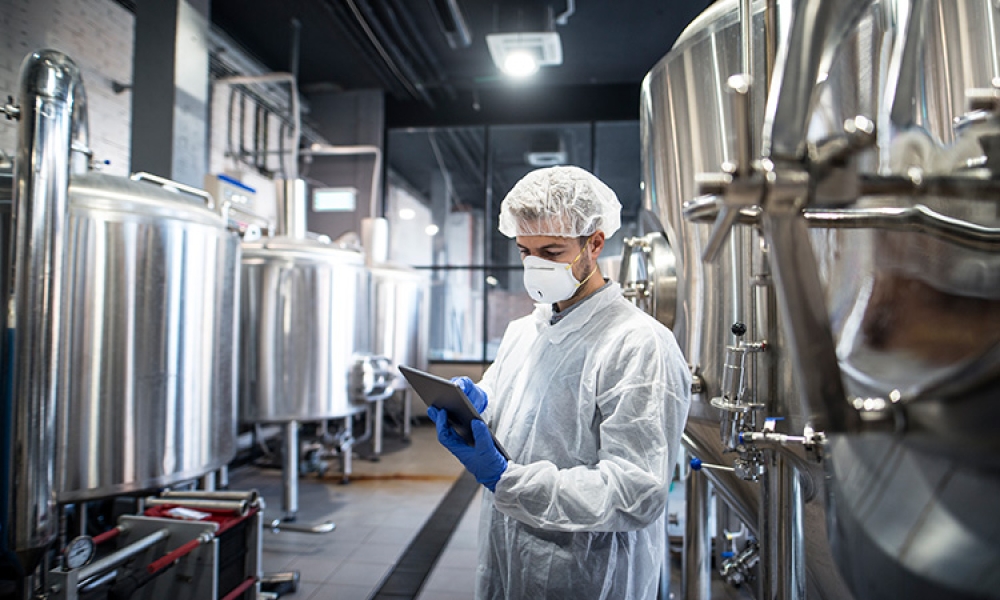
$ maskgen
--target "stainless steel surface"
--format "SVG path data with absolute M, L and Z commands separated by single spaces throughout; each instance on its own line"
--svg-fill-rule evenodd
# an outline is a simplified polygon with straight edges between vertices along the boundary
M 159 497 L 166 499 L 205 499 L 228 500 L 241 500 L 252 504 L 258 499 L 259 495 L 256 490 L 246 491 L 219 491 L 197 490 L 168 490 L 160 493 Z
M 275 520 L 269 524 L 269 528 L 275 533 L 279 533 L 283 531 L 291 532 L 317 534 L 325 533 L 329 533 L 335 530 L 336 526 L 334 522 L 308 523 L 303 523 Z
M 369 354 L 371 349 L 368 277 L 361 252 L 306 240 L 276 237 L 243 244 L 241 333 L 240 418 L 245 422 L 313 421 L 345 417 L 363 411 L 364 405 L 353 402 L 350 396 L 350 372 L 357 354 Z
M 895 389 L 905 398 L 917 398 L 955 379 L 992 347 L 1000 346 L 1000 254 L 982 237 L 1000 227 L 994 192 L 984 187 L 979 197 L 949 197 L 945 195 L 900 191 L 887 190 L 858 200 L 853 210 L 920 212 L 921 225 L 906 231 L 895 228 L 828 232 L 813 231 L 811 237 L 826 292 L 828 310 L 846 386 L 850 394 L 887 396 Z M 933 190 L 930 181 L 953 179 L 976 191 L 977 179 L 990 180 L 989 142 L 997 132 L 997 116 L 969 118 L 966 97 L 970 90 L 990 88 L 998 72 L 998 6 L 986 0 L 936 1 L 884 2 L 879 20 L 895 31 L 895 47 L 883 74 L 886 90 L 863 107 L 844 107 L 832 100 L 817 103 L 815 122 L 832 122 L 847 114 L 867 114 L 876 119 L 877 147 L 856 160 L 863 181 L 877 174 L 884 179 L 916 180 Z M 846 64 L 830 73 L 846 87 L 851 72 Z M 929 222 L 927 210 L 936 216 Z
M 783 416 L 782 433 L 798 433 L 811 421 L 832 435 L 824 461 L 827 483 L 814 465 L 795 460 L 806 493 L 801 513 L 806 585 L 790 573 L 770 573 L 767 593 L 849 598 L 845 580 L 861 598 L 996 598 L 998 557 L 987 541 L 998 535 L 994 496 L 998 450 L 996 392 L 1000 384 L 1000 257 L 991 244 L 1000 222 L 996 199 L 998 113 L 996 79 L 1000 74 L 999 5 L 989 0 L 800 1 L 767 3 L 779 12 L 764 19 L 781 41 L 766 112 L 751 114 L 750 133 L 762 132 L 759 147 L 766 158 L 743 180 L 728 173 L 714 182 L 721 194 L 756 193 L 760 207 L 745 205 L 728 196 L 726 205 L 740 208 L 737 222 L 755 221 L 762 229 L 737 226 L 715 265 L 703 265 L 697 260 L 707 238 L 707 224 L 686 221 L 681 208 L 697 196 L 696 174 L 718 172 L 740 154 L 733 112 L 723 93 L 727 77 L 738 71 L 737 1 L 716 2 L 682 36 L 644 83 L 642 108 L 646 205 L 659 215 L 678 258 L 678 319 L 673 328 L 690 362 L 703 374 L 708 397 L 718 392 L 726 328 L 738 315 L 747 315 L 753 339 L 766 339 L 775 352 L 759 357 L 748 380 L 770 416 Z M 870 420 L 847 406 L 848 394 L 881 401 L 907 418 L 891 423 L 898 432 L 854 434 Z M 719 417 L 697 400 L 684 443 L 708 462 L 719 453 L 711 436 L 696 432 Z M 774 513 L 748 517 L 762 529 L 796 525 L 797 510 L 777 504 Z M 719 492 L 739 509 L 759 501 L 737 484 L 722 481 Z M 777 557 L 780 568 L 799 567 L 793 559 Z M 755 107 L 764 90 L 751 87 Z M 814 499 L 829 491 L 827 507 Z M 764 552 L 788 554 L 775 544 Z
M 66 238 L 64 337 L 60 357 L 57 491 L 62 503 L 154 488 L 201 476 L 228 463 L 236 452 L 236 334 L 240 243 L 218 215 L 205 207 L 203 199 L 170 192 L 157 185 L 93 173 L 72 178 Z
M 781 10 L 791 10 L 791 23 L 788 31 L 780 34 L 787 37 L 786 43 L 779 45 L 768 98 L 761 154 L 775 161 L 795 161 L 804 156 L 809 131 L 813 117 L 813 104 L 820 75 L 827 75 L 833 53 L 851 32 L 856 32 L 855 24 L 870 7 L 874 0 L 808 0 L 780 3 Z M 836 98 L 843 105 L 847 105 L 847 98 Z
M 82 568 L 79 573 L 79 581 L 82 583 L 96 576 L 103 574 L 135 557 L 150 548 L 166 540 L 170 537 L 169 529 L 163 528 L 147 535 L 124 547 Z
M 779 426 L 784 433 L 801 432 L 811 416 L 801 410 L 786 334 L 777 321 L 771 254 L 757 229 L 734 227 L 713 264 L 701 261 L 712 234 L 710 225 L 688 221 L 683 214 L 684 204 L 699 196 L 698 174 L 717 172 L 724 163 L 736 164 L 741 154 L 737 144 L 760 149 L 766 92 L 755 74 L 766 80 L 765 1 L 753 3 L 754 84 L 748 87 L 748 135 L 734 135 L 737 105 L 728 93 L 729 76 L 743 72 L 738 1 L 732 0 L 713 3 L 679 38 L 671 52 L 655 66 L 644 81 L 641 107 L 646 208 L 658 216 L 676 258 L 678 301 L 673 331 L 688 361 L 700 373 L 704 391 L 694 397 L 685 436 L 685 446 L 706 463 L 733 465 L 733 455 L 724 453 L 720 439 L 720 412 L 709 404 L 709 398 L 722 397 L 725 349 L 740 342 L 730 329 L 737 321 L 747 324 L 746 340 L 767 343 L 768 351 L 747 356 L 744 363 L 745 403 L 766 406 L 765 415 L 785 417 Z M 809 598 L 852 598 L 835 567 L 826 535 L 825 514 L 821 495 L 810 497 L 804 510 L 803 530 L 807 543 L 804 565 L 787 566 L 806 572 Z M 760 484 L 742 481 L 731 471 L 712 470 L 704 474 L 712 480 L 716 490 L 755 533 L 761 534 L 771 523 L 760 523 Z M 801 462 L 796 462 L 813 489 L 822 489 L 822 472 Z M 778 3 L 784 15 L 774 21 L 785 27 L 788 3 Z M 752 207 L 756 192 L 747 186 L 747 208 Z
M 299 438 L 299 423 L 295 421 L 289 421 L 283 425 L 282 441 L 283 445 L 282 460 L 282 507 L 283 519 L 290 521 L 295 520 L 298 509 L 298 486 L 300 449 Z
M 17 232 L 14 253 L 13 378 L 12 397 L 14 401 L 8 513 L 8 548 L 17 552 L 26 572 L 33 571 L 42 552 L 57 536 L 59 517 L 56 509 L 54 468 L 57 448 L 58 368 L 63 348 L 61 334 L 64 277 L 63 248 L 66 230 L 67 190 L 70 174 L 70 149 L 77 131 L 85 134 L 85 104 L 82 80 L 78 68 L 66 55 L 47 49 L 27 56 L 20 70 L 18 146 L 14 169 Z
M 709 600 L 711 596 L 711 537 L 708 524 L 710 499 L 708 478 L 701 471 L 690 470 L 685 481 L 686 505 L 681 596 L 685 600 Z
M 425 273 L 406 267 L 382 264 L 370 268 L 373 335 L 372 340 L 372 352 L 376 355 L 387 357 L 392 363 L 393 373 L 393 386 L 397 389 L 405 389 L 408 385 L 396 367 L 401 364 L 424 370 L 428 367 L 430 285 Z
M 194 509 L 208 509 L 218 511 L 227 511 L 241 516 L 246 514 L 250 508 L 250 504 L 247 500 L 233 499 L 235 500 L 223 499 L 189 498 L 171 498 L 147 497 L 145 502 L 147 506 L 167 506 L 178 505 Z
M 619 282 L 627 299 L 668 327 L 674 326 L 677 301 L 677 273 L 674 255 L 662 231 L 652 231 L 641 237 L 628 238 L 624 240 L 625 248 L 619 270 Z
M 805 534 L 803 509 L 805 500 L 799 473 L 781 451 L 765 450 L 767 464 L 761 487 L 761 523 L 767 524 L 760 537 L 762 589 L 766 591 L 765 599 L 788 600 L 807 597 L 805 564 Z
M 277 235 L 281 235 L 296 239 L 306 239 L 307 227 L 306 219 L 307 209 L 307 192 L 305 179 L 293 179 L 277 182 L 278 198 L 278 214 Z

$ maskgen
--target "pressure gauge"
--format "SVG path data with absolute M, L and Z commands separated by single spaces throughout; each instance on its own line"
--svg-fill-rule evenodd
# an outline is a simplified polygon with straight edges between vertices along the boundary
M 95 554 L 96 546 L 93 540 L 90 536 L 79 536 L 70 541 L 67 545 L 63 553 L 66 569 L 77 569 L 82 567 L 89 563 Z

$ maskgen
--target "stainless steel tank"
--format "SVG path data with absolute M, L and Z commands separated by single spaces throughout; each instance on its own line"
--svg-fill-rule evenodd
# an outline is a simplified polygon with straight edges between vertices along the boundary
M 57 469 L 57 489 L 60 502 L 71 502 L 163 486 L 197 477 L 227 464 L 236 452 L 236 347 L 240 243 L 221 217 L 206 205 L 206 199 L 169 191 L 156 184 L 92 173 L 71 178 L 67 223 L 59 409 Z
M 326 420 L 353 415 L 364 409 L 364 404 L 353 400 L 351 373 L 359 355 L 369 354 L 371 348 L 368 277 L 362 252 L 303 238 L 274 237 L 243 244 L 241 340 L 240 419 L 252 423 Z
M 412 268 L 387 264 L 380 264 L 369 268 L 372 293 L 373 353 L 386 357 L 393 363 L 394 385 L 396 389 L 406 388 L 406 381 L 395 367 L 399 365 L 405 365 L 426 371 L 428 363 L 429 280 L 426 275 Z
M 726 397 L 731 349 L 763 341 L 767 348 L 745 355 L 745 401 L 782 420 L 776 431 L 798 434 L 810 423 L 830 428 L 820 471 L 812 460 L 795 462 L 809 498 L 804 516 L 785 506 L 771 512 L 768 492 L 722 471 L 708 472 L 723 495 L 757 531 L 801 517 L 809 597 L 849 597 L 880 598 L 997 598 L 1000 549 L 993 541 L 1000 525 L 992 499 L 998 492 L 996 394 L 1000 386 L 1000 333 L 996 319 L 1000 297 L 1000 214 L 996 207 L 997 139 L 998 5 L 988 0 L 929 0 L 752 2 L 752 80 L 746 120 L 727 88 L 728 77 L 745 71 L 738 1 L 717 1 L 687 29 L 643 83 L 642 122 L 646 207 L 659 218 L 676 260 L 678 297 L 674 333 L 702 383 L 686 433 L 685 445 L 706 462 L 732 462 L 725 446 L 727 417 L 707 401 Z M 713 263 L 702 260 L 714 237 L 710 220 L 732 207 L 735 226 Z M 770 54 L 764 42 L 768 35 L 780 43 L 772 89 L 765 93 Z M 712 181 L 698 176 L 718 172 L 730 164 L 713 197 L 700 196 Z M 798 185 L 802 198 L 794 205 L 779 195 Z M 739 320 L 749 329 L 739 340 L 729 330 Z M 747 155 L 769 159 L 747 169 Z M 803 597 L 793 588 L 774 597 Z
M 718 170 L 723 163 L 735 161 L 738 153 L 732 101 L 725 87 L 729 77 L 742 72 L 740 5 L 736 0 L 716 2 L 687 27 L 668 54 L 649 72 L 642 86 L 641 123 L 646 208 L 657 217 L 669 244 L 673 264 L 656 266 L 668 277 L 676 273 L 676 307 L 671 328 L 701 387 L 694 395 L 684 439 L 686 448 L 705 463 L 731 465 L 733 456 L 720 440 L 722 413 L 709 402 L 723 395 L 726 347 L 744 341 L 768 341 L 770 349 L 747 358 L 745 381 L 748 402 L 765 406 L 767 415 L 784 417 L 781 431 L 800 431 L 806 420 L 794 402 L 796 391 L 791 364 L 782 354 L 785 348 L 759 232 L 748 228 L 734 230 L 715 262 L 706 263 L 701 258 L 711 234 L 712 225 L 689 221 L 682 212 L 686 202 L 700 196 L 697 175 Z M 850 598 L 850 592 L 835 569 L 827 541 L 822 470 L 802 459 L 796 463 L 805 483 L 803 506 L 797 509 L 806 543 L 804 572 L 786 575 L 783 585 L 807 588 L 809 598 Z M 755 536 L 764 539 L 768 523 L 761 523 L 761 510 L 790 508 L 773 497 L 765 507 L 760 500 L 767 482 L 747 482 L 728 470 L 706 470 L 718 493 L 743 518 Z M 755 67 L 762 72 L 765 65 L 764 2 L 754 3 Z M 751 88 L 754 131 L 760 131 L 766 95 L 763 86 Z M 737 322 L 748 328 L 740 338 L 731 331 Z

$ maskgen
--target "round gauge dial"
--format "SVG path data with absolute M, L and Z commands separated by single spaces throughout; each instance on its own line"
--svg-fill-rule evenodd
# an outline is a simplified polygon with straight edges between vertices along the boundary
M 95 553 L 96 547 L 91 537 L 87 536 L 79 536 L 70 541 L 67 545 L 64 551 L 64 556 L 66 568 L 71 569 L 81 568 L 90 562 Z

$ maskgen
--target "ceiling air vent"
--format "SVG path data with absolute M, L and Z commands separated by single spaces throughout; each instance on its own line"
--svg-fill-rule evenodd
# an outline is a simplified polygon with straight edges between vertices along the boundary
M 543 66 L 560 65 L 562 61 L 562 51 L 560 39 L 557 32 L 517 32 L 487 34 L 486 39 L 492 57 L 496 65 L 502 70 L 508 72 L 512 62 L 526 57 L 534 62 L 536 67 Z

